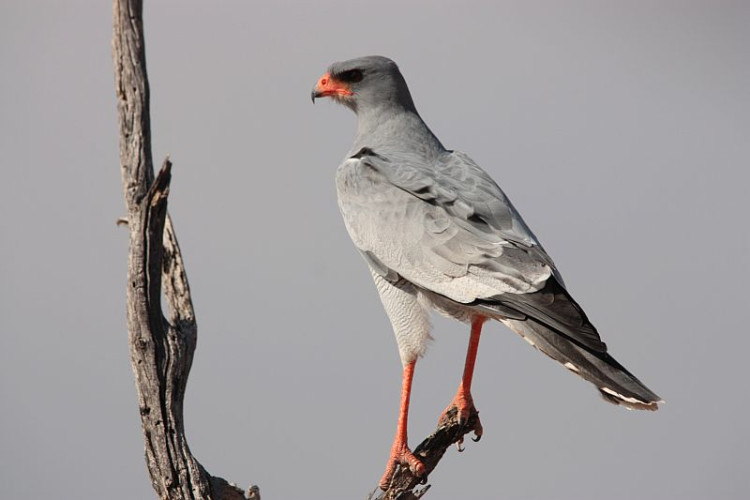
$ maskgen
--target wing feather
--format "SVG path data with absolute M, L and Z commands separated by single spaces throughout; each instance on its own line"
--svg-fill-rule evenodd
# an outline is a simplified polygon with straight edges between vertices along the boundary
M 449 155 L 432 170 L 419 164 L 414 157 L 386 158 L 374 153 L 354 155 L 341 166 L 337 175 L 340 207 L 351 236 L 360 250 L 376 256 L 379 262 L 418 285 L 462 303 L 506 293 L 528 293 L 542 288 L 546 280 L 554 271 L 554 265 L 500 189 L 477 165 L 468 163 L 455 153 Z
M 343 163 L 336 174 L 340 208 L 352 239 L 374 271 L 389 280 L 404 278 L 422 288 L 487 314 L 516 319 L 533 318 L 574 342 L 596 352 L 606 352 L 606 347 L 583 311 L 567 292 L 553 262 L 503 192 L 491 178 L 466 155 L 457 152 L 449 153 L 431 165 L 424 165 L 414 156 L 406 155 L 385 157 L 368 149 L 364 149 Z

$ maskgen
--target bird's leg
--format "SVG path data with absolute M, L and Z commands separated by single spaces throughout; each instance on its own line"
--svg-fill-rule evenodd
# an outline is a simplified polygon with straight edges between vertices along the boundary
M 471 390 L 472 379 L 482 326 L 487 318 L 479 316 L 472 321 L 470 338 L 466 358 L 463 376 L 457 392 L 453 399 L 441 416 L 439 420 L 439 425 L 445 425 L 449 417 L 449 413 L 455 408 L 457 412 L 457 417 L 459 424 L 464 425 L 469 419 L 472 412 L 477 412 L 472 399 Z M 477 441 L 481 438 L 483 431 L 479 418 L 477 417 L 474 431 Z M 462 439 L 457 444 L 459 451 L 462 451 L 461 445 Z
M 424 465 L 414 455 L 408 447 L 407 427 L 411 388 L 414 370 L 416 361 L 412 361 L 404 367 L 402 379 L 402 385 L 400 409 L 396 433 L 385 472 L 379 483 L 381 489 L 386 490 L 396 470 L 397 465 L 404 465 L 408 466 L 412 473 L 418 476 L 422 476 L 425 471 Z

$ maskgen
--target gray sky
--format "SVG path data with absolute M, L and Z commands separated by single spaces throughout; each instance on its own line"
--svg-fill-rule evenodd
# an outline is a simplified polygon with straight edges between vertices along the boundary
M 531 348 L 498 323 L 485 328 L 473 390 L 486 437 L 462 454 L 450 451 L 432 476 L 429 498 L 590 499 L 739 499 L 750 494 L 747 379 L 749 246 L 747 189 L 750 154 L 750 3 L 713 1 L 419 2 L 318 2 L 148 2 L 145 13 L 155 161 L 171 153 L 174 166 L 170 207 L 184 253 L 198 314 L 199 344 L 185 402 L 190 447 L 209 471 L 241 484 L 259 483 L 264 498 L 360 499 L 375 486 L 383 470 L 395 428 L 401 375 L 396 345 L 366 268 L 348 238 L 335 201 L 334 172 L 354 137 L 354 115 L 327 101 L 311 106 L 309 90 L 331 61 L 369 54 L 384 54 L 399 62 L 422 116 L 447 147 L 465 150 L 500 183 L 560 267 L 568 285 L 619 360 L 668 401 L 658 414 L 631 412 L 603 403 L 593 388 Z M 143 458 L 143 444 L 127 348 L 124 311 L 127 233 L 114 222 L 124 212 L 118 164 L 118 135 L 110 49 L 111 17 L 109 2 L 11 0 L 0 3 L 0 282 L 0 497 L 10 499 L 64 498 L 121 500 L 153 497 Z M 436 318 L 433 347 L 417 366 L 409 431 L 412 446 L 428 434 L 459 383 L 468 331 L 464 325 Z

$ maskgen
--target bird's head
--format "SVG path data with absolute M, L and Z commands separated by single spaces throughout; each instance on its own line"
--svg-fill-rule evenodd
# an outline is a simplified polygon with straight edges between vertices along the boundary
M 396 63 L 386 57 L 378 56 L 367 56 L 332 64 L 327 71 L 318 81 L 312 91 L 312 100 L 321 97 L 330 97 L 334 100 L 348 107 L 357 113 L 383 107 L 394 107 L 409 110 L 414 110 L 414 105 L 405 81 Z

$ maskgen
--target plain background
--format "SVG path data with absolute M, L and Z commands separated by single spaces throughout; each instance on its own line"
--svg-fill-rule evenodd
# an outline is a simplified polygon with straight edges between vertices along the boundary
M 199 321 L 199 344 L 186 397 L 186 423 L 190 447 L 209 471 L 243 485 L 259 483 L 264 499 L 362 499 L 382 474 L 395 427 L 401 375 L 396 346 L 365 265 L 350 243 L 336 205 L 333 176 L 354 135 L 354 115 L 326 100 L 310 105 L 310 89 L 331 62 L 367 54 L 384 54 L 398 61 L 424 119 L 448 147 L 466 151 L 500 183 L 561 268 L 570 290 L 581 302 L 618 359 L 668 401 L 658 413 L 631 412 L 603 403 L 593 388 L 531 348 L 498 323 L 485 328 L 473 389 L 487 434 L 460 455 L 451 449 L 432 477 L 429 499 L 484 498 L 533 499 L 740 499 L 750 494 L 748 371 L 748 171 L 750 151 L 750 3 L 721 1 L 318 2 L 206 2 L 148 1 L 145 13 L 155 164 L 171 153 L 174 165 L 170 208 L 184 253 Z M 127 348 L 125 322 L 126 231 L 114 223 L 124 213 L 118 164 L 118 136 L 111 56 L 111 13 L 108 1 L 3 1 L 0 5 L 0 327 L 0 498 L 154 499 L 143 459 L 143 443 Z M 417 366 L 410 429 L 412 446 L 431 432 L 459 382 L 468 330 L 465 325 L 436 318 L 433 347 Z

